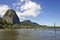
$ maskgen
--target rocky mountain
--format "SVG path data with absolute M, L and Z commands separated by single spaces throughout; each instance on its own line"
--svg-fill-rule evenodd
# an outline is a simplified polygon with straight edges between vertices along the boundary
M 14 24 L 20 24 L 19 18 L 18 17 L 15 11 L 11 9 L 7 10 L 7 11 L 3 17 L 4 20 L 9 23 Z

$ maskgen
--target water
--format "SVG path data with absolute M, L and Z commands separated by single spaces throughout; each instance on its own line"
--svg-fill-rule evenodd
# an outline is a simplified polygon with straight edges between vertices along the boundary
M 60 40 L 60 29 L 57 28 L 55 32 L 54 29 L 16 29 L 8 30 L 4 30 L 0 29 L 0 40 Z

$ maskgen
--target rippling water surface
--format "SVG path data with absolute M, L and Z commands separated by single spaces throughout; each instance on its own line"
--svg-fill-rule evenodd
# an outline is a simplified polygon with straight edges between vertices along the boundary
M 56 29 L 56 32 L 55 29 L 18 29 L 6 30 L 0 29 L 0 40 L 60 40 L 60 29 Z

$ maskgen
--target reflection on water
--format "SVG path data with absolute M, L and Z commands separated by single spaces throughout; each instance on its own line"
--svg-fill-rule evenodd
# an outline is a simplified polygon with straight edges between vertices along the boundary
M 12 30 L 0 30 L 0 40 L 60 40 L 60 29 L 56 29 L 56 34 L 54 30 L 55 29 L 43 29 L 45 30 L 41 29 L 35 29 L 37 30 L 33 29 L 14 29 Z

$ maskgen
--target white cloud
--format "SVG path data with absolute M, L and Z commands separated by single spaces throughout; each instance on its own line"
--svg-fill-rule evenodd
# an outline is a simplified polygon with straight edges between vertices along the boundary
M 0 14 L 2 17 L 9 8 L 8 5 L 0 5 Z
M 24 2 L 25 1 L 26 2 L 31 0 L 19 0 L 20 2 Z
M 18 0 L 22 2 L 26 0 Z
M 35 2 L 30 1 L 26 3 L 19 8 L 23 11 L 23 15 L 28 16 L 33 16 L 34 17 L 38 15 L 41 11 L 41 6 L 35 3 Z M 25 10 L 25 11 L 24 12 L 24 10 Z
M 34 17 L 38 16 L 41 12 L 41 8 L 42 9 L 40 4 L 35 3 L 37 2 L 33 2 L 30 0 L 19 0 L 18 2 L 11 4 L 15 7 L 12 7 L 17 10 L 17 12 L 16 10 L 17 14 L 21 21 L 25 19 L 25 16 L 30 17 L 28 16 Z M 0 15 L 2 15 L 2 17 L 9 8 L 9 6 L 7 5 L 0 5 Z M 19 10 L 21 11 L 18 11 Z
M 23 15 L 23 14 L 19 12 L 16 11 L 17 14 L 20 20 L 21 21 L 25 20 L 25 17 L 21 15 Z
M 20 10 L 20 17 L 21 15 L 24 16 L 31 16 L 35 17 L 41 13 L 41 8 L 42 10 L 41 5 L 40 5 L 35 2 L 30 1 L 32 0 L 19 0 L 20 2 L 15 3 L 18 4 L 14 6 L 17 6 L 14 8 L 18 8 L 16 9 Z M 17 5 L 19 4 L 17 3 L 23 4 L 21 5 Z
M 14 3 L 13 4 L 13 5 L 17 11 L 16 10 L 18 17 L 21 19 L 19 20 L 24 20 L 26 15 L 28 18 L 29 16 L 34 17 L 38 16 L 41 12 L 41 8 L 42 9 L 40 4 L 36 3 L 37 2 L 32 2 L 32 0 L 19 0 L 18 2 Z M 20 10 L 20 11 L 19 12 L 19 10 Z

